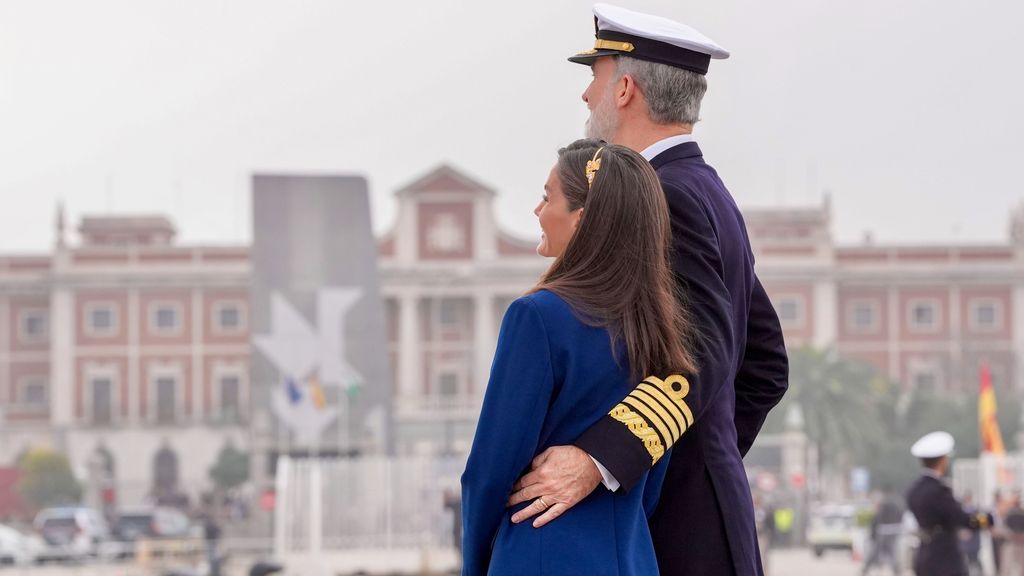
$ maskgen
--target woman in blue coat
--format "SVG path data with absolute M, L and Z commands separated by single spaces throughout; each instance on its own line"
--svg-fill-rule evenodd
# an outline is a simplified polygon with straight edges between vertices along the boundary
M 689 425 L 683 401 L 690 388 L 685 376 L 694 372 L 691 323 L 676 299 L 668 258 L 670 227 L 667 206 L 655 171 L 640 155 L 624 147 L 583 139 L 561 150 L 544 188 L 545 194 L 535 210 L 543 233 L 537 253 L 555 259 L 546 273 L 528 294 L 512 302 L 504 317 L 476 435 L 462 480 L 464 576 L 563 574 L 650 576 L 658 572 L 647 520 L 656 504 L 667 460 L 663 446 L 669 446 Z M 643 439 L 655 464 L 635 488 L 626 493 L 596 491 L 558 520 L 537 530 L 527 523 L 513 525 L 509 518 L 519 507 L 505 507 L 514 483 L 535 456 L 549 446 L 570 443 L 609 411 L 626 423 L 630 432 Z M 619 403 L 643 379 L 647 396 L 628 405 Z M 556 514 L 566 510 L 560 502 L 538 502 Z

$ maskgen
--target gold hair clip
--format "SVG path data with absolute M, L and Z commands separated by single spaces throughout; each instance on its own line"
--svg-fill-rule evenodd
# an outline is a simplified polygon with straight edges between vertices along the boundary
M 593 182 L 597 172 L 601 166 L 601 160 L 599 156 L 605 147 L 601 146 L 595 153 L 592 159 L 587 162 L 585 172 L 588 183 L 588 187 L 592 188 Z

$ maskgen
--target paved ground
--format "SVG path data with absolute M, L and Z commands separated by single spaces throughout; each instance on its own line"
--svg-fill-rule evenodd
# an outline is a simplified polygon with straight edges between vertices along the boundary
M 769 556 L 766 576 L 859 576 L 861 567 L 860 563 L 854 561 L 849 553 L 833 552 L 824 554 L 821 558 L 815 558 L 809 549 L 774 550 Z M 872 574 L 889 576 L 890 572 L 879 569 Z
M 860 565 L 847 554 L 835 552 L 826 554 L 821 558 L 815 558 L 808 549 L 775 550 L 769 556 L 767 576 L 860 576 Z M 0 576 L 158 576 L 164 573 L 162 570 L 123 564 L 93 564 L 80 566 L 47 566 L 22 568 L 0 567 Z M 243 576 L 246 571 L 247 563 L 237 562 L 226 571 L 226 576 Z M 889 575 L 889 571 L 877 570 L 872 573 L 878 576 Z

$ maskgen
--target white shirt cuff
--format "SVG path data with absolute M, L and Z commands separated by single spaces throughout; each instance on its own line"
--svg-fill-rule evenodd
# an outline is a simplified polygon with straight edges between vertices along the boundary
M 609 491 L 614 492 L 620 488 L 620 484 L 610 472 L 599 462 L 591 456 L 590 457 L 598 469 L 602 477 L 602 483 Z

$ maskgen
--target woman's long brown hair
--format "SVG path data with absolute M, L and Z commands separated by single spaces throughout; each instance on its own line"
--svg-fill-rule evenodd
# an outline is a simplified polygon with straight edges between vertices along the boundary
M 586 139 L 576 141 L 559 151 L 557 171 L 570 211 L 583 207 L 582 217 L 563 254 L 556 259 L 532 291 L 546 289 L 565 299 L 584 322 L 609 328 L 614 350 L 619 350 L 619 342 L 624 343 L 634 378 L 670 373 L 692 374 L 696 372 L 693 325 L 678 294 L 669 262 L 671 231 L 667 205 L 661 185 L 653 168 L 643 157 L 626 147 L 606 144 L 597 140 Z M 587 181 L 586 166 L 601 146 L 600 165 L 590 186 Z

